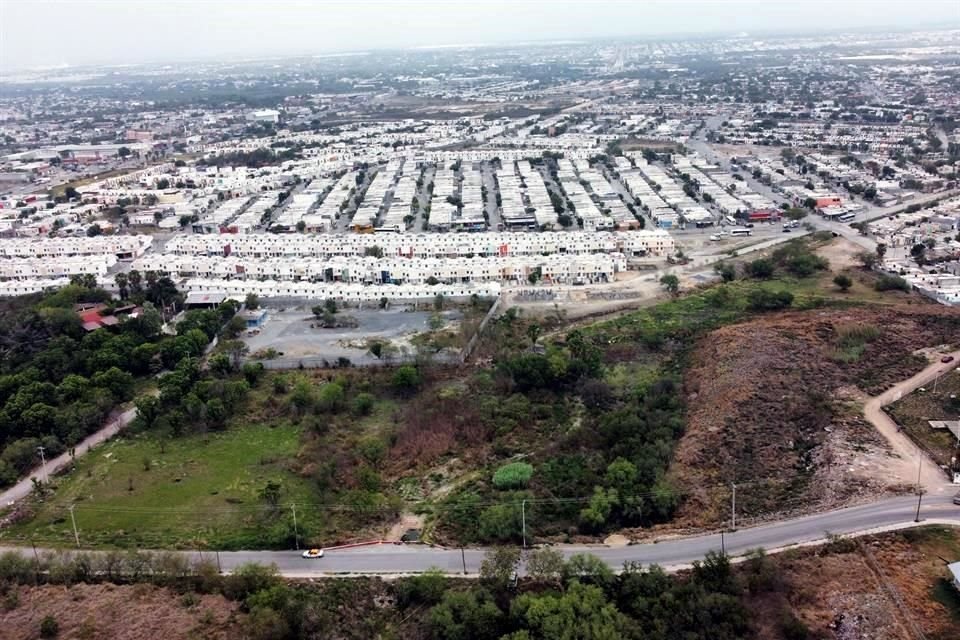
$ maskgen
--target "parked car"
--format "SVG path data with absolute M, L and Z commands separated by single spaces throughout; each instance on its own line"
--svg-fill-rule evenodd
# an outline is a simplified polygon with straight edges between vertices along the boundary
M 949 363 L 953 361 L 954 359 L 955 358 L 951 355 L 946 355 L 941 358 L 941 362 L 944 363 Z
M 953 498 L 953 503 L 957 505 L 960 505 L 960 494 L 956 494 Z
M 324 554 L 324 549 L 310 549 L 305 551 L 301 554 L 303 558 L 308 559 L 315 559 L 322 558 Z

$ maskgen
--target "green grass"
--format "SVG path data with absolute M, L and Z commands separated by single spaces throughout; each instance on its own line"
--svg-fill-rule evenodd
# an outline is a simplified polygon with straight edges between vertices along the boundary
M 3 531 L 2 538 L 36 539 L 44 544 L 72 543 L 72 531 L 67 504 L 76 503 L 75 515 L 83 546 L 155 546 L 227 548 L 245 544 L 272 546 L 281 543 L 286 532 L 278 528 L 293 516 L 285 505 L 278 514 L 271 514 L 259 493 L 269 480 L 282 483 L 281 504 L 301 502 L 304 506 L 299 518 L 302 532 L 308 531 L 318 514 L 305 506 L 316 502 L 308 483 L 286 471 L 282 462 L 294 455 L 298 447 L 300 430 L 289 424 L 272 427 L 245 424 L 223 432 L 186 436 L 161 443 L 152 433 L 112 440 L 80 460 L 76 470 L 57 481 L 57 491 L 43 503 L 36 503 L 36 518 Z

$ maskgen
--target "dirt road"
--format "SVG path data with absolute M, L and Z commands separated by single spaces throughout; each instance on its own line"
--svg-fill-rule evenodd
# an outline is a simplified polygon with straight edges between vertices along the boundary
M 939 358 L 914 376 L 897 384 L 877 396 L 871 398 L 864 404 L 864 417 L 876 427 L 888 442 L 895 455 L 890 461 L 886 471 L 892 484 L 916 484 L 918 480 L 926 493 L 944 494 L 955 490 L 942 470 L 917 446 L 904 433 L 900 432 L 895 422 L 881 408 L 899 400 L 902 396 L 912 392 L 918 388 L 933 382 L 937 377 L 955 368 L 960 360 L 960 351 L 955 351 L 950 354 L 955 359 L 949 363 L 942 363 Z
M 0 494 L 0 507 L 8 506 L 30 494 L 33 489 L 33 480 L 46 481 L 50 476 L 68 465 L 72 459 L 69 453 L 64 453 L 48 461 L 45 466 L 33 469 L 30 474 L 16 484 Z M 137 416 L 137 408 L 132 408 L 121 413 L 116 417 L 107 422 L 102 428 L 86 438 L 74 448 L 74 457 L 79 457 L 85 454 L 88 450 L 112 437 L 129 424 Z

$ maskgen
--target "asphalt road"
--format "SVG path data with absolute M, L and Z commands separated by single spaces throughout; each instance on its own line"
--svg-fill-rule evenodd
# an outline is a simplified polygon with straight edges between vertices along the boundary
M 656 542 L 619 547 L 566 545 L 555 547 L 567 557 L 579 553 L 590 553 L 616 570 L 628 561 L 645 565 L 656 564 L 669 569 L 681 568 L 701 559 L 710 551 L 724 551 L 734 557 L 761 546 L 769 552 L 800 544 L 822 542 L 831 534 L 855 534 L 914 525 L 918 499 L 912 495 L 859 506 L 739 530 Z M 289 577 L 316 577 L 351 574 L 368 574 L 393 575 L 420 572 L 435 568 L 450 574 L 477 574 L 486 549 L 448 549 L 416 545 L 385 543 L 347 549 L 327 549 L 323 558 L 310 560 L 301 558 L 300 551 L 181 552 L 194 560 L 203 559 L 218 562 L 222 571 L 229 572 L 246 563 L 275 564 L 282 575 Z M 954 505 L 950 495 L 924 496 L 920 511 L 922 522 L 960 525 L 960 506 Z M 33 550 L 29 548 L 10 548 L 32 557 Z

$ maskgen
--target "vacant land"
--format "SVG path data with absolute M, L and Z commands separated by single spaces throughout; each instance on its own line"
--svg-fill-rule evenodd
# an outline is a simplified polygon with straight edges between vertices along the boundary
M 415 310 L 411 307 L 377 310 L 342 309 L 335 315 L 336 319 L 349 326 L 337 328 L 323 328 L 308 308 L 269 312 L 267 321 L 258 334 L 244 337 L 251 356 L 262 357 L 266 354 L 286 360 L 326 360 L 333 364 L 340 358 L 346 358 L 357 365 L 375 362 L 381 359 L 370 352 L 369 347 L 373 342 L 380 342 L 388 348 L 384 357 L 397 357 L 412 356 L 420 346 L 434 346 L 432 338 L 445 334 L 457 337 L 464 314 L 456 309 L 437 311 L 425 305 L 428 309 Z M 436 344 L 435 352 L 448 348 L 456 350 L 460 345 L 456 339 L 446 339 Z
M 147 584 L 117 585 L 107 584 L 77 584 L 66 587 L 57 585 L 11 588 L 16 595 L 16 604 L 8 603 L 0 613 L 3 638 L 40 639 L 41 620 L 50 616 L 59 624 L 59 638 L 109 638 L 113 640 L 191 640 L 198 639 L 225 640 L 242 637 L 242 623 L 246 616 L 241 611 L 239 602 L 230 601 L 220 595 L 191 594 L 188 598 L 172 590 Z
M 693 497 L 685 503 L 681 515 L 703 522 L 704 515 L 718 508 L 720 519 L 728 517 L 729 489 L 705 490 L 726 483 L 739 483 L 738 508 L 745 517 L 800 507 L 830 506 L 887 489 L 885 442 L 859 414 L 862 399 L 918 372 L 928 361 L 913 353 L 921 348 L 945 342 L 951 332 L 955 314 L 932 305 L 927 307 L 834 309 L 772 315 L 720 328 L 701 338 L 692 354 L 684 385 L 690 399 L 686 432 L 681 439 L 670 472 L 678 484 L 688 487 Z
M 78 462 L 76 470 L 56 481 L 56 492 L 46 501 L 32 503 L 33 518 L 0 532 L 0 540 L 39 540 L 46 544 L 69 544 L 74 541 L 68 506 L 72 502 L 81 543 L 85 546 L 157 547 L 226 548 L 240 546 L 265 537 L 262 530 L 274 527 L 277 517 L 260 494 L 270 481 L 280 484 L 282 502 L 305 504 L 301 518 L 306 529 L 317 516 L 305 507 L 315 501 L 307 482 L 299 479 L 283 466 L 296 453 L 301 429 L 289 424 L 264 425 L 242 424 L 227 431 L 163 439 L 148 433 L 114 439 Z M 284 512 L 280 520 L 286 520 L 290 513 Z
M 852 640 L 906 640 L 918 637 L 917 628 L 930 640 L 949 640 L 960 636 L 960 594 L 950 585 L 944 559 L 955 561 L 960 557 L 960 531 L 954 528 L 928 527 L 864 538 L 859 541 L 842 541 L 822 548 L 786 553 L 774 560 L 782 582 L 782 591 L 758 599 L 755 608 L 776 607 L 776 601 L 786 602 L 795 615 L 807 626 L 814 638 L 842 638 Z M 903 602 L 904 608 L 899 608 L 892 593 Z
M 931 385 L 906 396 L 888 407 L 887 411 L 912 439 L 922 447 L 938 464 L 949 465 L 952 458 L 959 455 L 957 438 L 947 429 L 934 429 L 929 425 L 930 421 L 960 420 L 960 372 L 954 370 L 938 379 L 936 386 Z

